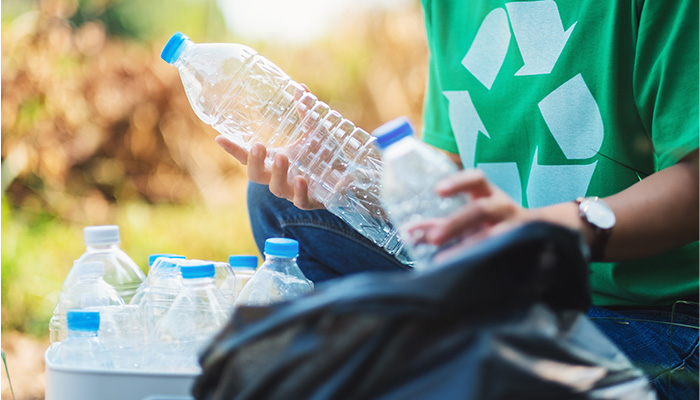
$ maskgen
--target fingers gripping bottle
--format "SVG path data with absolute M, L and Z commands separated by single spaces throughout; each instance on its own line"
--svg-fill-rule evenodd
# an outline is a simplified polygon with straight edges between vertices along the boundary
M 244 305 L 261 306 L 292 299 L 312 291 L 314 287 L 313 282 L 306 279 L 296 263 L 299 249 L 299 245 L 296 240 L 284 238 L 271 238 L 266 240 L 264 249 L 265 260 L 241 291 L 236 300 L 236 305 Z
M 380 202 L 380 179 L 381 165 L 380 154 L 372 144 L 375 139 L 320 101 L 271 62 L 257 54 L 253 49 L 239 44 L 195 44 L 179 31 L 172 36 L 162 51 L 161 57 L 178 69 L 191 106 L 199 118 L 238 145 L 248 150 L 254 143 L 263 143 L 268 150 L 268 166 L 276 152 L 283 152 L 288 156 L 290 163 L 288 175 L 292 179 L 298 175 L 305 177 L 309 183 L 309 194 L 363 235 L 403 262 L 408 262 L 396 231 L 388 221 Z
M 459 195 L 443 198 L 436 193 L 434 187 L 437 182 L 446 177 L 457 172 L 458 168 L 445 154 L 414 137 L 412 128 L 407 118 L 398 118 L 379 127 L 373 133 L 377 138 L 376 144 L 383 151 L 384 167 L 382 178 L 382 200 L 392 222 L 399 230 L 402 239 L 415 263 L 414 267 L 418 269 L 429 267 L 435 254 L 443 249 L 427 243 L 423 239 L 423 232 L 419 229 L 415 229 L 416 224 L 427 219 L 444 217 L 455 212 L 465 204 L 467 199 L 465 195 Z

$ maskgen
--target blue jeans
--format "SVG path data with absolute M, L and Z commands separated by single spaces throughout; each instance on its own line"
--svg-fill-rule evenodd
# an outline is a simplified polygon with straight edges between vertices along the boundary
M 298 265 L 307 278 L 317 283 L 359 272 L 371 270 L 376 271 L 408 271 L 410 267 L 405 266 L 356 231 L 333 214 L 325 210 L 314 210 L 310 211 L 300 210 L 287 200 L 278 198 L 271 194 L 266 185 L 250 183 L 248 187 L 247 200 L 252 232 L 258 248 L 262 252 L 265 240 L 271 237 L 285 237 L 297 240 L 299 245 Z
M 251 183 L 248 188 L 248 206 L 253 234 L 257 245 L 261 252 L 268 237 L 286 237 L 295 239 L 300 242 L 299 266 L 306 277 L 317 283 L 355 273 L 370 271 L 406 271 L 411 268 L 402 264 L 326 210 L 303 211 L 297 208 L 290 202 L 276 197 L 270 193 L 267 186 Z M 697 305 L 679 304 L 672 315 L 670 307 L 646 309 L 590 307 L 587 315 L 628 357 L 634 364 L 646 373 L 661 399 L 698 399 L 698 309 Z
M 588 312 L 588 316 L 628 357 L 633 363 L 645 373 L 656 390 L 659 399 L 698 399 L 699 392 L 698 365 L 698 304 L 678 303 L 674 310 L 673 306 L 640 308 L 636 307 L 613 307 L 607 308 L 592 306 Z

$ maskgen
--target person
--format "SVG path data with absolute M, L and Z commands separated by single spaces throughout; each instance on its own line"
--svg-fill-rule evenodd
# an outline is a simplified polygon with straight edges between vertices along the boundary
M 699 210 L 698 135 L 698 1 L 692 0 L 599 3 L 544 0 L 523 2 L 479 1 L 448 2 L 423 0 L 430 59 L 422 135 L 424 141 L 445 151 L 465 169 L 435 186 L 443 197 L 464 191 L 473 198 L 452 216 L 424 224 L 426 240 L 440 245 L 478 227 L 482 238 L 530 221 L 548 221 L 578 230 L 591 248 L 590 279 L 593 303 L 588 315 L 646 374 L 661 398 L 698 398 L 698 230 Z M 265 168 L 266 147 L 256 143 L 248 152 L 220 136 L 216 142 L 249 169 L 248 205 L 254 236 L 259 245 L 270 236 L 289 236 L 305 244 L 298 263 L 307 277 L 318 282 L 366 270 L 410 270 L 336 218 L 308 195 L 308 184 L 301 176 L 287 181 L 288 159 L 278 153 L 271 168 Z

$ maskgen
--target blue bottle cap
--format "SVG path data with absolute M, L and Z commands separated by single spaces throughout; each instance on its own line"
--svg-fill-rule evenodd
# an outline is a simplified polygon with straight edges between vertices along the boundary
M 414 131 L 407 117 L 399 117 L 380 126 L 372 132 L 372 135 L 376 137 L 376 143 L 380 149 L 384 149 L 403 138 L 409 136 L 413 135 Z
M 191 279 L 213 277 L 215 276 L 215 268 L 214 264 L 210 263 L 201 263 L 203 264 L 189 265 L 181 265 L 180 269 L 183 279 Z
M 265 241 L 264 252 L 266 255 L 282 257 L 293 258 L 298 256 L 299 249 L 299 245 L 297 241 L 292 239 L 284 238 L 270 238 Z
M 69 330 L 78 331 L 98 331 L 100 324 L 100 316 L 99 311 L 95 311 L 79 310 L 67 310 L 67 326 Z
M 174 64 L 179 57 L 184 48 L 185 42 L 190 38 L 180 32 L 176 32 L 169 40 L 164 47 L 161 53 L 161 58 L 170 64 Z
M 258 265 L 258 257 L 253 255 L 230 255 L 228 261 L 230 266 L 236 268 L 243 268 L 256 269 Z
M 184 259 L 187 257 L 183 256 L 174 254 L 162 253 L 164 254 L 153 254 L 149 255 L 148 262 L 148 266 L 151 267 L 157 258 L 163 257 L 170 258 L 180 259 Z

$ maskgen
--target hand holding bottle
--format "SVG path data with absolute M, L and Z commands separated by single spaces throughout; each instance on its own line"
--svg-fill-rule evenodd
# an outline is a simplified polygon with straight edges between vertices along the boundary
M 178 69 L 192 108 L 201 119 L 227 138 L 216 139 L 230 154 L 249 167 L 249 177 L 254 182 L 268 184 L 272 193 L 293 202 L 300 208 L 309 209 L 325 207 L 370 240 L 404 262 L 408 263 L 396 230 L 388 221 L 379 201 L 381 158 L 370 135 L 319 100 L 302 85 L 294 81 L 278 67 L 247 46 L 227 43 L 195 43 L 178 31 L 166 44 L 161 55 L 164 60 Z
M 301 176 L 295 176 L 291 184 L 288 177 L 289 162 L 288 157 L 284 154 L 279 153 L 274 156 L 272 165 L 269 169 L 264 163 L 267 156 L 267 150 L 264 145 L 257 143 L 252 146 L 250 153 L 222 135 L 218 135 L 215 140 L 224 150 L 244 165 L 247 165 L 248 177 L 250 181 L 269 186 L 271 193 L 278 197 L 284 198 L 290 201 L 297 207 L 304 210 L 321 209 L 325 207 L 309 195 L 307 180 Z

